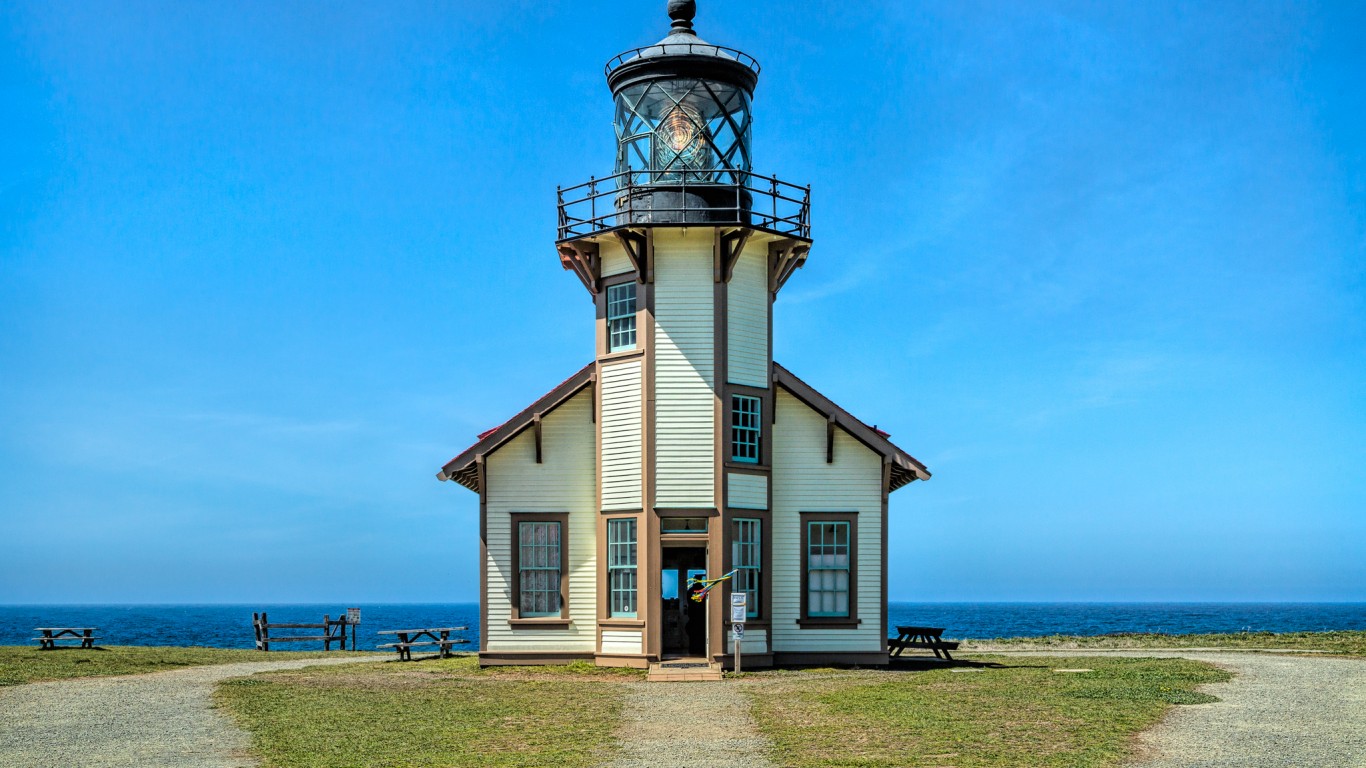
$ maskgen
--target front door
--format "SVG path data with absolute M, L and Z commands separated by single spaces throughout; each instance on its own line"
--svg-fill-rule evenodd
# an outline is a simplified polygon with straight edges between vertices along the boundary
M 662 554 L 661 594 L 662 598 L 662 652 L 665 657 L 704 657 L 706 653 L 706 604 L 688 598 L 688 584 L 690 577 L 706 578 L 706 549 L 665 547 Z

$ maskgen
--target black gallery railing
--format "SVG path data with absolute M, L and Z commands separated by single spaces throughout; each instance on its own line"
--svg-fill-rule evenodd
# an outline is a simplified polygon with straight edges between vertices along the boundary
M 772 177 L 741 171 L 683 172 L 672 171 L 627 171 L 574 186 L 558 188 L 558 240 L 565 241 L 623 227 L 654 224 L 681 225 L 689 224 L 740 225 L 777 234 L 810 240 L 810 187 L 791 184 Z

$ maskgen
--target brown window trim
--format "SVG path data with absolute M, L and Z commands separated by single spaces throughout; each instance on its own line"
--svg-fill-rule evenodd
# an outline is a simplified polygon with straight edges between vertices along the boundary
M 801 575 L 800 598 L 800 617 L 796 623 L 803 629 L 855 628 L 862 623 L 858 616 L 857 589 L 857 578 L 859 566 L 858 553 L 858 512 L 800 512 L 800 571 Z M 809 524 L 822 522 L 848 522 L 850 529 L 849 609 L 848 617 L 834 617 L 810 616 L 808 604 Z
M 597 356 L 599 361 L 609 361 L 636 356 L 644 356 L 645 346 L 642 331 L 650 316 L 647 310 L 647 303 L 651 285 L 641 281 L 635 270 L 601 278 L 601 290 L 595 297 L 595 320 L 597 327 Z M 610 335 L 607 328 L 607 301 L 608 287 L 636 281 L 636 322 L 637 340 L 634 348 L 627 350 L 610 351 Z
M 772 389 L 732 383 L 728 383 L 723 386 L 722 413 L 722 425 L 723 464 L 726 469 L 771 471 L 772 463 L 772 433 L 771 426 L 775 421 L 776 411 L 774 393 Z M 757 463 L 733 461 L 732 439 L 733 405 L 731 395 L 742 395 L 757 398 L 760 402 L 760 414 L 759 459 Z
M 515 627 L 534 628 L 566 628 L 569 623 L 569 579 L 568 556 L 569 548 L 568 513 L 514 512 L 509 515 L 513 528 L 511 532 L 512 591 L 508 624 Z M 520 617 L 520 610 L 520 526 L 521 522 L 556 522 L 560 524 L 560 585 L 561 611 L 559 617 Z
M 771 515 L 769 510 L 756 510 L 730 507 L 726 514 L 724 543 L 725 549 L 723 567 L 726 571 L 736 567 L 733 559 L 734 523 L 736 518 L 760 520 L 760 603 L 757 616 L 746 619 L 746 625 L 754 629 L 769 629 L 772 582 L 772 546 Z M 730 625 L 728 610 L 726 614 L 726 626 Z M 726 593 L 728 598 L 730 590 L 728 586 Z

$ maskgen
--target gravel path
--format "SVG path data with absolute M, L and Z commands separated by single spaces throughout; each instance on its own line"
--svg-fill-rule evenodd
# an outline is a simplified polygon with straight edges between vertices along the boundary
M 87 678 L 0 688 L 0 766 L 80 765 L 90 768 L 242 768 L 256 764 L 247 754 L 248 736 L 211 706 L 210 696 L 216 681 L 266 671 L 380 659 L 324 659 L 226 664 L 132 676 Z
M 670 683 L 631 683 L 624 707 L 623 722 L 617 735 L 622 747 L 621 755 L 610 764 L 611 768 L 772 768 L 766 756 L 769 744 L 758 732 L 750 712 L 749 701 L 733 682 L 674 682 Z
M 1366 768 L 1366 660 L 1254 653 L 1152 650 L 1102 653 L 1135 657 L 1183 657 L 1207 662 L 1235 671 L 1235 679 L 1201 689 L 1221 699 L 1218 703 L 1175 707 L 1160 725 L 1140 736 L 1143 757 L 1133 768 L 1278 768 L 1301 767 Z M 1015 655 L 1081 656 L 1097 653 L 1082 651 L 1052 651 L 1042 654 L 1008 654 Z

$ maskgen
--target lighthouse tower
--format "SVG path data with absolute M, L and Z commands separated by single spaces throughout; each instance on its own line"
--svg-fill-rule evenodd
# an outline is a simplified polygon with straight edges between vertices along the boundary
M 887 493 L 929 473 L 878 431 L 853 417 L 771 360 L 774 299 L 811 250 L 810 189 L 752 172 L 752 105 L 761 67 L 751 55 L 701 40 L 694 29 L 695 1 L 672 0 L 667 7 L 671 28 L 660 42 L 621 53 L 604 70 L 614 102 L 615 164 L 612 173 L 559 191 L 557 250 L 562 267 L 576 274 L 596 306 L 595 355 L 591 364 L 444 466 L 440 475 L 480 492 L 483 565 L 481 659 L 484 663 L 523 663 L 591 657 L 601 664 L 642 664 L 678 656 L 730 664 L 728 637 L 735 623 L 744 623 L 745 664 L 817 660 L 886 663 L 885 545 Z M 731 579 L 704 601 L 688 600 L 689 579 L 735 572 Z M 727 595 L 745 593 L 745 622 L 733 622 Z

